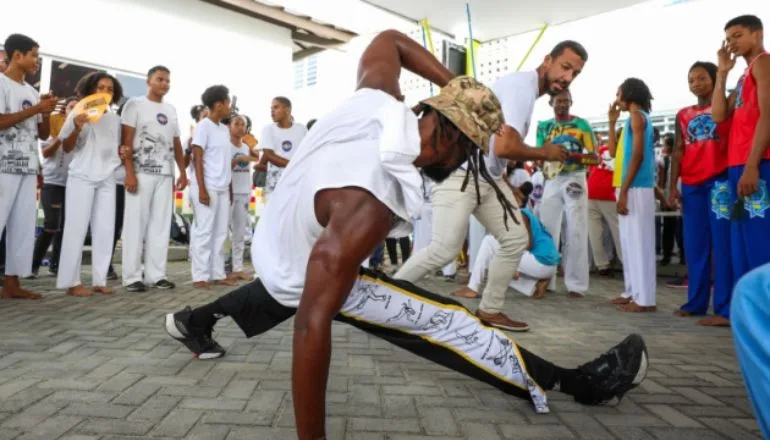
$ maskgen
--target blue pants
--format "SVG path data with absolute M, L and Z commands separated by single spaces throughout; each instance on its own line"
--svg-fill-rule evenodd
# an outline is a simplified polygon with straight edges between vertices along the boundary
M 682 217 L 684 228 L 684 243 L 688 276 L 688 301 L 680 308 L 694 315 L 704 315 L 708 311 L 712 277 L 712 253 L 714 274 L 714 293 L 713 308 L 715 314 L 729 319 L 730 299 L 734 281 L 730 255 L 731 213 L 729 182 L 727 172 L 714 177 L 699 185 L 690 185 L 682 184 Z
M 747 391 L 759 426 L 763 434 L 763 438 L 770 439 L 770 370 L 770 314 L 770 264 L 765 264 L 747 274 L 737 282 L 733 295 L 731 327 L 738 359 Z
M 746 199 L 744 203 L 744 211 L 741 218 L 732 220 L 731 241 L 731 249 L 734 278 L 737 280 L 753 269 L 770 262 L 770 196 L 768 185 L 770 181 L 770 160 L 763 160 L 760 164 L 760 171 L 759 190 Z M 732 204 L 737 201 L 737 185 L 743 171 L 744 166 L 735 166 L 728 169 L 730 183 L 731 199 Z

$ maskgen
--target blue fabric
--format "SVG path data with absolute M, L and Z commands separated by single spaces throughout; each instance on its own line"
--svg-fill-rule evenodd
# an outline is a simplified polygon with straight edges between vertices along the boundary
M 532 248 L 530 252 L 535 258 L 540 263 L 547 266 L 557 266 L 562 259 L 552 237 L 537 217 L 529 209 L 525 208 L 520 211 L 527 216 L 529 220 L 532 239 Z
M 384 250 L 385 246 L 384 243 L 380 243 L 375 249 L 373 253 L 370 258 L 369 265 L 370 269 L 378 266 L 382 263 L 384 254 Z
M 770 370 L 770 314 L 770 264 L 766 264 L 750 272 L 738 281 L 733 293 L 731 326 L 736 349 L 736 353 L 741 369 L 745 385 L 760 429 L 765 439 L 770 439 Z
M 644 118 L 644 141 L 643 145 L 644 151 L 643 161 L 634 179 L 630 185 L 634 188 L 653 188 L 655 185 L 654 181 L 655 171 L 654 132 L 648 114 L 644 112 L 640 112 Z M 624 140 L 624 148 L 622 168 L 622 178 L 624 181 L 632 157 L 634 148 L 633 137 L 633 131 L 631 127 L 631 118 L 629 117 L 626 122 L 623 132 Z
M 684 244 L 688 276 L 688 301 L 680 308 L 692 314 L 703 315 L 708 311 L 712 277 L 712 253 L 713 259 L 714 298 L 713 303 L 714 314 L 730 319 L 730 300 L 733 287 L 733 274 L 730 243 L 731 225 L 730 218 L 731 210 L 729 184 L 726 172 L 698 185 L 690 185 L 682 184 L 682 217 L 684 228 Z
M 770 262 L 770 160 L 765 160 L 760 163 L 760 171 L 759 190 L 747 199 L 744 203 L 744 209 L 742 218 L 732 220 L 731 237 L 731 250 L 734 279 L 738 279 L 753 269 Z M 737 185 L 743 171 L 744 166 L 735 166 L 728 168 L 730 187 L 731 206 L 737 202 Z

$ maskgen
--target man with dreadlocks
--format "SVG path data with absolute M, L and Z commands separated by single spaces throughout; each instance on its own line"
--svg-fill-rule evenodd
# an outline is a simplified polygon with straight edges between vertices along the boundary
M 505 292 L 521 259 L 529 244 L 527 229 L 521 224 L 507 224 L 497 202 L 501 195 L 495 188 L 503 184 L 503 176 L 508 160 L 529 160 L 564 161 L 568 153 L 563 147 L 547 142 L 540 149 L 527 147 L 522 140 L 527 136 L 536 99 L 544 94 L 557 95 L 566 90 L 576 76 L 580 73 L 587 58 L 587 52 L 578 42 L 565 41 L 556 45 L 535 71 L 511 73 L 497 80 L 491 88 L 500 100 L 511 140 L 504 145 L 493 138 L 489 153 L 479 157 L 478 164 L 472 158 L 442 184 L 433 188 L 434 225 L 431 245 L 412 255 L 393 277 L 414 283 L 445 264 L 457 255 L 468 229 L 469 219 L 472 214 L 501 245 L 490 264 L 485 288 L 476 315 L 499 328 L 510 331 L 528 331 L 527 323 L 511 319 L 502 312 L 505 302 Z M 479 182 L 478 195 L 464 190 L 469 172 L 482 174 L 491 183 Z M 479 298 L 477 292 L 461 291 L 456 295 L 466 298 Z
M 509 394 L 532 400 L 537 412 L 548 412 L 545 390 L 558 389 L 585 404 L 598 404 L 619 398 L 642 381 L 647 368 L 646 348 L 640 335 L 632 335 L 596 360 L 575 369 L 563 369 L 519 347 L 508 334 L 487 325 L 459 303 L 360 266 L 397 223 L 407 221 L 417 213 L 423 201 L 419 168 L 432 179 L 442 181 L 469 158 L 475 163 L 481 152 L 487 152 L 491 134 L 502 126 L 501 105 L 491 90 L 470 77 L 455 77 L 428 52 L 403 33 L 387 30 L 376 37 L 362 55 L 358 72 L 358 91 L 316 123 L 290 161 L 255 230 L 251 256 L 259 279 L 194 310 L 187 308 L 165 317 L 166 331 L 201 358 L 217 358 L 225 352 L 210 336 L 217 320 L 230 315 L 247 337 L 256 336 L 294 316 L 292 388 L 298 438 L 310 440 L 325 439 L 325 391 L 330 367 L 332 321 L 345 322 L 423 357 L 490 384 Z M 422 101 L 413 112 L 400 101 L 399 77 L 402 66 L 442 87 L 439 95 Z M 511 196 L 502 199 L 510 216 L 520 215 L 510 207 Z M 501 143 L 506 143 L 506 130 L 500 130 Z

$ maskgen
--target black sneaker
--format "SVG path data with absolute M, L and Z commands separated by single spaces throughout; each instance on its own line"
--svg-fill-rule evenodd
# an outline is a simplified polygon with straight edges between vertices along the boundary
M 164 279 L 157 282 L 153 285 L 154 288 L 166 290 L 175 288 L 175 284 L 174 283 L 169 281 L 169 280 Z
M 215 359 L 224 356 L 225 351 L 211 336 L 211 329 L 207 330 L 190 326 L 190 319 L 192 311 L 189 306 L 184 309 L 173 314 L 167 314 L 165 318 L 165 329 L 170 336 L 182 343 L 199 359 Z
M 108 270 L 107 279 L 109 281 L 115 281 L 119 279 L 119 277 L 112 266 L 110 266 Z
M 637 334 L 631 334 L 627 338 L 611 349 L 594 360 L 578 367 L 579 371 L 587 375 L 593 389 L 587 395 L 575 396 L 575 400 L 585 405 L 605 405 L 613 402 L 618 403 L 628 391 L 638 386 L 646 376 L 648 367 L 648 358 L 646 346 L 641 336 Z
M 138 281 L 126 286 L 126 290 L 130 292 L 145 292 L 147 289 L 146 285 L 142 282 Z

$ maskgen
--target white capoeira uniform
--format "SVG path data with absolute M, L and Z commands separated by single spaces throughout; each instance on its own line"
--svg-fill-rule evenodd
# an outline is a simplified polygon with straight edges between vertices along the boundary
M 120 117 L 116 113 L 106 112 L 96 123 L 85 123 L 79 134 L 68 170 L 65 200 L 65 221 L 61 254 L 57 277 L 57 289 L 67 289 L 81 285 L 81 265 L 84 241 L 90 224 L 91 233 L 92 267 L 92 286 L 106 286 L 106 279 L 111 260 L 114 235 L 116 208 L 116 186 L 114 172 L 122 164 L 118 154 L 121 137 Z M 77 112 L 71 112 L 64 124 L 59 135 L 63 141 L 75 131 L 74 118 Z
M 281 128 L 274 124 L 266 125 L 263 129 L 261 134 L 260 145 L 263 150 L 268 149 L 283 159 L 290 160 L 298 147 L 308 132 L 307 128 L 303 124 L 292 122 L 291 126 L 287 128 Z M 285 168 L 280 167 L 268 162 L 267 169 L 266 181 L 263 194 L 266 204 L 275 188 Z
M 205 118 L 196 126 L 192 144 L 203 149 L 203 160 L 204 182 L 209 198 L 209 205 L 200 204 L 198 183 L 194 172 L 191 179 L 190 194 L 194 209 L 194 218 L 192 226 L 190 249 L 192 263 L 191 267 L 193 282 L 205 282 L 222 280 L 226 279 L 224 255 L 221 251 L 227 237 L 229 221 L 230 204 L 229 187 L 231 180 L 231 144 L 229 128 L 222 123 L 215 123 L 209 118 Z
M 137 180 L 137 191 L 133 193 L 126 192 L 122 238 L 122 255 L 123 285 L 128 286 L 134 283 L 143 281 L 150 286 L 167 278 L 166 272 L 173 203 L 174 179 L 174 143 L 180 136 L 179 123 L 175 108 L 170 104 L 163 102 L 154 102 L 145 97 L 132 98 L 125 104 L 122 115 L 122 124 L 135 129 L 133 141 L 133 165 Z M 144 255 L 144 266 L 142 266 L 142 255 Z
M 6 255 L 5 276 L 27 277 L 32 273 L 32 269 L 37 213 L 36 191 L 39 166 L 38 143 L 38 124 L 42 122 L 42 115 L 36 115 L 4 130 L 0 130 L 0 234 L 6 230 Z M 0 114 L 11 114 L 18 113 L 40 102 L 39 93 L 27 83 L 20 84 L 0 73 Z
M 250 170 L 251 172 L 251 162 L 239 162 L 232 169 L 232 186 L 233 198 L 230 210 L 230 224 L 232 259 L 232 272 L 242 272 L 244 269 L 243 259 L 244 261 L 245 242 L 249 218 L 249 213 L 248 209 L 250 201 L 252 184 Z M 237 147 L 231 143 L 231 158 L 241 155 L 246 156 L 250 156 L 250 148 L 244 143 Z
M 356 186 L 365 189 L 404 221 L 417 216 L 422 203 L 420 175 L 411 163 L 419 153 L 420 140 L 416 117 L 408 107 L 380 90 L 361 89 L 316 123 L 286 169 L 257 225 L 252 244 L 252 260 L 259 279 L 250 287 L 252 300 L 263 302 L 265 294 L 285 308 L 286 314 L 279 319 L 231 315 L 242 328 L 254 325 L 254 319 L 273 322 L 259 324 L 260 330 L 268 329 L 292 315 L 303 293 L 309 257 L 312 249 L 324 229 L 315 217 L 315 196 L 321 190 Z M 406 282 L 392 280 L 362 268 L 350 294 L 342 305 L 339 319 L 380 335 L 396 331 L 403 340 L 415 341 L 410 350 L 425 357 L 445 351 L 443 364 L 460 371 L 488 379 L 512 394 L 531 399 L 538 412 L 548 412 L 545 394 L 530 374 L 521 351 L 508 333 L 482 324 L 468 309 L 451 299 L 428 293 Z M 383 158 L 396 151 L 408 153 L 396 155 L 402 160 L 390 162 Z M 248 331 L 247 335 L 254 335 L 259 331 Z

